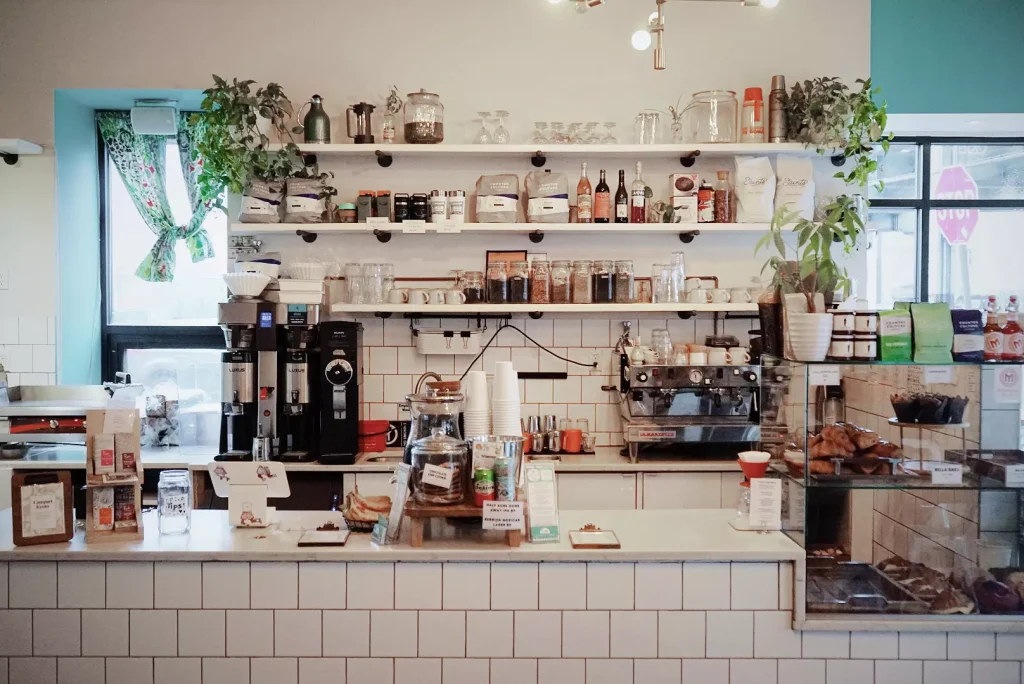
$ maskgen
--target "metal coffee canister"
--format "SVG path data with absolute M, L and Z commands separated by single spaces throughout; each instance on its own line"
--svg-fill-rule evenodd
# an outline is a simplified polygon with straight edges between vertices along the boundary
M 302 121 L 304 139 L 305 143 L 327 144 L 331 142 L 330 119 L 323 107 L 323 99 L 318 95 L 314 94 L 303 106 L 309 105 L 309 109 Z M 302 114 L 301 107 L 298 114 Z

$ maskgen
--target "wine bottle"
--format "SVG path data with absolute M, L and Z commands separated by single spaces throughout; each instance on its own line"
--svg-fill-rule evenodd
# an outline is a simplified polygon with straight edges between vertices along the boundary
M 642 178 L 641 162 L 636 162 L 636 177 L 631 186 L 631 199 L 629 219 L 630 223 L 646 223 L 646 193 L 647 187 Z
M 577 223 L 591 223 L 593 220 L 593 200 L 591 184 L 587 176 L 587 163 L 582 162 L 581 177 L 578 183 L 577 190 Z
M 609 186 L 607 184 L 605 170 L 600 170 L 600 179 L 595 189 L 594 200 L 594 223 L 609 223 L 611 214 L 611 198 Z
M 625 182 L 625 170 L 619 170 L 619 183 L 615 198 L 615 223 L 629 223 L 629 194 L 626 189 Z

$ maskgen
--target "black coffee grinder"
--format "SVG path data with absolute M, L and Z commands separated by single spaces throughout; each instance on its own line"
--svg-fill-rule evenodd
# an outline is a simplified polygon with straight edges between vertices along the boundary
M 362 326 L 358 322 L 323 322 L 320 326 L 320 360 L 319 385 L 320 411 L 320 463 L 332 465 L 352 465 L 359 448 L 359 425 L 361 416 L 360 395 L 362 373 L 360 353 Z
M 260 363 L 265 353 L 275 350 L 275 308 L 273 304 L 256 300 L 238 300 L 219 304 L 219 322 L 224 332 L 227 350 L 222 353 L 221 366 L 222 410 L 218 454 L 214 460 L 227 461 L 252 460 L 253 439 L 261 434 L 261 393 L 271 393 L 274 388 L 260 388 L 261 370 Z
M 319 405 L 316 380 L 319 364 L 319 305 L 287 305 L 286 322 L 281 327 L 281 341 L 284 351 L 279 356 L 279 401 L 278 405 L 279 437 L 277 460 L 292 462 L 311 461 L 317 458 L 318 445 Z

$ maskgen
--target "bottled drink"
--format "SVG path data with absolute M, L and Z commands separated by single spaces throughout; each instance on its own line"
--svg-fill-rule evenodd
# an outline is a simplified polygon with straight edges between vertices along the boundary
M 1024 332 L 1018 322 L 1019 301 L 1016 295 L 1011 295 L 1007 307 L 1007 321 L 1002 330 L 1002 359 L 1008 361 L 1024 361 Z
M 581 177 L 578 183 L 577 190 L 577 223 L 591 223 L 593 220 L 593 200 L 591 184 L 587 176 L 587 165 L 585 161 L 582 164 Z
M 1002 360 L 1002 329 L 998 322 L 996 297 L 990 294 L 986 308 L 986 322 L 983 329 L 984 339 L 984 356 L 985 360 Z
M 646 223 L 646 191 L 647 187 L 642 178 L 641 162 L 636 162 L 636 177 L 631 186 L 631 196 L 629 220 L 632 223 Z
M 594 198 L 594 223 L 609 223 L 611 215 L 611 200 L 610 189 L 606 181 L 605 170 L 600 170 L 600 179 L 595 189 Z
M 707 181 L 703 181 L 699 187 L 698 192 L 698 223 L 715 223 L 715 191 Z
M 625 174 L 624 170 L 619 170 L 619 183 L 615 198 L 615 223 L 629 223 L 629 195 L 625 186 Z
M 732 196 L 728 171 L 718 171 L 718 180 L 714 190 L 714 205 L 715 223 L 729 223 L 732 212 Z

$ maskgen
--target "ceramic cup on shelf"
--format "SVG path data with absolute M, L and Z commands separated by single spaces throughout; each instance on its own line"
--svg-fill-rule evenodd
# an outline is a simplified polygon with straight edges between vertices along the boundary
M 424 289 L 413 289 L 408 292 L 408 303 L 412 305 L 426 305 L 430 299 L 430 295 L 428 291 Z
M 706 304 L 711 303 L 711 299 L 712 295 L 710 290 L 700 289 L 695 289 L 687 292 L 686 297 L 686 302 L 693 304 Z
M 749 364 L 751 359 L 749 351 L 746 347 L 729 347 L 730 364 L 736 366 L 743 366 Z
M 434 305 L 442 305 L 446 303 L 446 290 L 442 289 L 431 289 L 428 294 L 429 296 L 429 304 Z
M 718 347 L 711 347 L 706 354 L 708 365 L 719 366 L 731 365 L 731 355 L 726 349 Z
M 686 293 L 701 289 L 702 282 L 700 278 L 686 278 L 684 281 L 684 289 Z
M 737 287 L 729 290 L 730 301 L 734 303 L 749 303 L 753 301 L 753 298 L 749 289 Z
M 562 451 L 569 453 L 579 453 L 582 447 L 583 432 L 578 429 L 572 428 L 570 429 L 561 430 L 561 445 Z
M 644 363 L 648 365 L 657 365 L 660 361 L 659 353 L 648 347 L 644 347 L 643 353 Z
M 731 300 L 730 290 L 720 289 L 710 289 L 711 301 L 713 303 L 729 303 Z
M 388 298 L 389 303 L 399 305 L 409 303 L 410 291 L 405 288 L 397 288 L 389 291 Z
M 465 304 L 467 299 L 465 293 L 459 290 L 448 290 L 445 294 L 446 303 L 450 305 L 460 305 Z
M 691 366 L 704 365 L 708 365 L 708 352 L 691 352 L 689 355 L 689 363 Z

